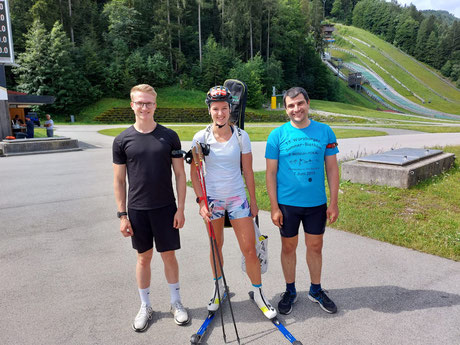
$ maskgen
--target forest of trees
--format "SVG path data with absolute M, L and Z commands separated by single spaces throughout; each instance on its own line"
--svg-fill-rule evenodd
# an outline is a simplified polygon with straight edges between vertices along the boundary
M 46 111 L 55 112 L 77 113 L 82 107 L 103 97 L 126 97 L 131 86 L 137 83 L 146 82 L 158 87 L 178 84 L 182 87 L 204 90 L 229 78 L 238 78 L 248 83 L 250 107 L 258 107 L 270 96 L 273 85 L 279 90 L 295 85 L 305 86 L 312 98 L 340 101 L 342 97 L 337 81 L 321 62 L 320 53 L 325 48 L 321 35 L 321 22 L 326 17 L 334 17 L 338 20 L 368 29 L 428 63 L 435 58 L 426 55 L 418 56 L 415 43 L 423 26 L 420 42 L 425 42 L 424 53 L 434 34 L 438 45 L 443 39 L 450 44 L 439 48 L 448 49 L 438 56 L 433 65 L 454 79 L 459 68 L 458 59 L 458 21 L 448 27 L 435 19 L 426 18 L 414 8 L 402 8 L 394 3 L 389 3 L 389 8 L 398 12 L 398 16 L 391 14 L 393 29 L 380 18 L 382 11 L 373 9 L 371 22 L 360 20 L 361 12 L 367 21 L 371 16 L 366 12 L 370 6 L 383 6 L 384 1 L 374 0 L 312 0 L 121 0 L 9 0 L 17 67 L 7 69 L 8 87 L 30 93 L 57 96 L 57 101 Z M 406 37 L 402 25 L 415 29 L 415 37 Z M 382 22 L 385 31 L 373 22 Z M 406 40 L 411 40 L 411 46 L 407 45 Z

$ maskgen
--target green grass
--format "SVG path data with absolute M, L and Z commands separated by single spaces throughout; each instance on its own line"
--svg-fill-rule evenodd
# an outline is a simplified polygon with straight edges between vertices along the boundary
M 445 173 L 424 181 L 411 189 L 400 189 L 392 187 L 361 185 L 343 181 L 340 183 L 339 202 L 340 215 L 338 220 L 332 227 L 382 241 L 454 260 L 460 261 L 460 191 L 458 187 L 460 179 L 460 168 L 459 164 L 460 146 L 443 148 L 445 152 L 454 152 L 457 158 L 454 168 Z M 260 209 L 269 211 L 270 207 L 265 184 L 265 172 L 255 172 L 258 205 Z
M 115 107 L 130 107 L 130 99 L 104 98 L 89 106 L 85 107 L 75 119 L 79 124 L 84 123 L 94 123 L 94 117 L 106 111 Z
M 335 128 L 334 132 L 338 138 L 342 139 L 347 138 L 368 137 L 388 135 L 385 132 L 373 130 L 341 129 Z M 249 127 L 245 128 L 253 142 L 260 141 L 266 141 L 270 132 L 278 126 L 268 127 L 256 126 L 254 127 Z M 195 133 L 197 133 L 201 128 L 197 126 L 176 126 L 167 124 L 166 126 L 172 128 L 178 134 L 181 141 L 191 141 Z M 99 131 L 100 134 L 111 136 L 116 136 L 123 131 L 126 127 L 118 128 L 104 129 Z M 203 128 L 207 125 L 203 125 Z
M 340 25 L 337 25 L 339 34 L 350 37 L 356 37 L 363 41 L 367 42 L 371 47 L 365 45 L 358 41 L 352 39 L 355 49 L 362 52 L 375 61 L 387 71 L 394 76 L 411 90 L 424 99 L 432 102 L 423 104 L 425 107 L 456 114 L 460 114 L 460 91 L 451 86 L 446 83 L 437 71 L 421 63 L 417 63 L 415 59 L 402 52 L 390 44 L 380 39 L 376 36 L 362 29 Z M 380 68 L 368 59 L 360 55 L 359 58 L 365 62 L 389 84 L 400 93 L 416 103 L 421 104 L 421 102 L 398 84 L 386 73 Z M 443 96 L 455 102 L 448 102 L 429 89 L 428 86 Z M 333 51 L 334 56 L 338 53 L 347 60 L 351 58 L 342 52 Z M 416 80 L 407 72 L 404 69 L 416 76 L 420 81 Z M 384 54 L 389 55 L 396 63 L 387 58 Z
M 194 90 L 184 90 L 177 86 L 170 86 L 172 87 L 159 88 L 156 90 L 158 95 L 158 107 L 183 108 L 181 107 L 190 108 L 202 108 L 206 107 L 204 100 L 206 96 L 205 92 Z M 130 99 L 127 97 L 126 99 L 110 98 L 104 98 L 95 103 L 84 108 L 76 118 L 77 124 L 88 123 L 95 123 L 93 120 L 95 116 L 115 107 L 130 107 Z M 62 121 L 67 121 L 67 119 L 63 119 Z
M 206 96 L 206 92 L 195 90 L 188 90 L 182 89 L 177 86 L 170 86 L 172 87 L 159 88 L 156 90 L 158 95 L 157 98 L 158 107 L 179 108 L 206 108 L 205 100 Z
M 357 106 L 344 103 L 316 100 L 311 100 L 311 107 L 313 112 L 316 110 L 326 111 L 336 113 L 348 115 L 361 116 L 369 118 L 387 120 L 403 120 L 412 121 L 414 120 L 426 122 L 440 122 L 443 120 L 433 119 L 419 116 L 413 117 L 415 116 L 401 114 L 391 113 L 381 111 L 373 110 Z
M 47 129 L 41 128 L 35 128 L 34 131 L 34 138 L 40 138 L 47 137 L 46 130 Z

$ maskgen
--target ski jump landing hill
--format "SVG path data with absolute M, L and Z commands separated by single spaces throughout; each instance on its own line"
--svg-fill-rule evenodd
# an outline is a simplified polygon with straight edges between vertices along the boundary
M 336 24 L 335 44 L 328 47 L 328 51 L 325 55 L 325 62 L 335 74 L 339 73 L 339 77 L 346 80 L 349 73 L 361 72 L 365 81 L 364 90 L 369 96 L 389 109 L 412 113 L 435 118 L 460 120 L 460 91 L 436 71 L 365 30 Z M 344 61 L 339 72 L 335 63 L 331 60 L 339 58 Z

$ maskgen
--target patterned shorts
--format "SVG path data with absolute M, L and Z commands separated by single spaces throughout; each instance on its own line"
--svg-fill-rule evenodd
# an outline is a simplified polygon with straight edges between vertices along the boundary
M 251 216 L 250 209 L 248 201 L 246 197 L 243 198 L 239 196 L 230 197 L 222 200 L 220 199 L 213 199 L 208 196 L 208 203 L 212 213 L 211 220 L 218 219 L 224 217 L 226 210 L 228 213 L 230 220 L 242 218 Z

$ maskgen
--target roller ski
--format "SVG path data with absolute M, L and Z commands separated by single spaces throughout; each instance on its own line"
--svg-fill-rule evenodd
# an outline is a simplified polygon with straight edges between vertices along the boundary
M 208 312 L 207 318 L 204 321 L 199 329 L 196 333 L 192 335 L 190 340 L 191 344 L 200 344 L 202 339 L 204 336 L 208 328 L 214 319 L 215 315 L 222 304 L 225 300 L 227 296 L 226 292 L 222 292 L 222 300 L 217 296 L 218 294 L 216 289 L 214 289 L 214 294 L 207 306 Z
M 215 317 L 216 311 L 208 311 L 208 313 L 207 317 L 199 329 L 197 333 L 193 334 L 190 339 L 190 343 L 193 345 L 194 344 L 200 344 L 202 339 L 205 334 L 208 327 L 211 323 Z
M 279 320 L 276 316 L 276 311 L 275 310 L 275 315 L 271 318 L 269 318 L 270 320 L 284 336 L 286 338 L 290 341 L 291 344 L 298 345 L 302 345 L 302 343 L 295 338 L 284 326 Z M 254 296 L 254 291 L 250 291 L 249 294 L 250 299 L 254 301 L 259 308 L 260 309 L 264 312 L 264 315 L 268 318 L 267 314 L 262 309 L 259 305 L 258 301 L 256 301 L 256 297 L 258 300 L 259 298 Z M 265 299 L 262 293 L 262 299 L 265 300 Z

